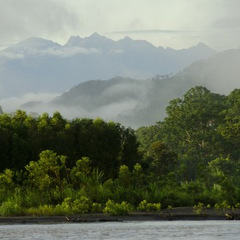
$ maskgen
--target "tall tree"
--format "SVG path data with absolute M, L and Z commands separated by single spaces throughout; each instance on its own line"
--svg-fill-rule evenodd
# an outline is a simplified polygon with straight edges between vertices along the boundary
M 195 179 L 199 174 L 199 170 L 209 161 L 216 158 L 222 151 L 221 144 L 222 140 L 220 134 L 217 133 L 216 128 L 223 120 L 219 114 L 225 107 L 225 97 L 221 95 L 212 93 L 205 87 L 198 86 L 189 90 L 185 95 L 183 99 L 180 98 L 172 100 L 166 110 L 168 115 L 160 126 L 163 136 L 163 141 L 179 155 L 180 159 L 184 160 L 184 163 L 188 170 L 188 175 L 190 179 Z
M 220 114 L 224 117 L 224 121 L 221 124 L 218 129 L 221 135 L 223 136 L 226 141 L 224 147 L 225 145 L 225 150 L 226 154 L 230 154 L 231 155 L 233 159 L 238 160 L 240 161 L 240 112 L 240 89 L 236 89 L 230 93 L 227 97 L 227 108 Z
M 40 192 L 43 201 L 47 200 L 47 201 L 51 202 L 58 201 L 63 201 L 64 186 L 66 183 L 66 177 L 67 173 L 66 164 L 66 156 L 61 155 L 61 156 L 50 150 L 46 150 L 41 152 L 39 156 L 39 161 L 32 161 L 25 167 L 28 172 L 28 182 L 33 189 Z

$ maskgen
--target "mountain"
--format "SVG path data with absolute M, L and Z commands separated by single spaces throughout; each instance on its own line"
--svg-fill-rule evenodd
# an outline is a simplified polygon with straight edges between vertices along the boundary
M 80 117 L 88 117 L 93 118 L 100 117 L 106 120 L 112 120 L 134 128 L 153 124 L 157 121 L 163 120 L 166 115 L 165 110 L 171 100 L 178 97 L 182 97 L 184 93 L 192 87 L 199 85 L 204 86 L 213 92 L 224 94 L 229 94 L 234 88 L 240 88 L 239 74 L 240 70 L 240 49 L 226 51 L 219 53 L 214 56 L 207 59 L 195 62 L 177 74 L 171 77 L 162 79 L 161 77 L 157 76 L 153 78 L 144 80 L 138 80 L 130 78 L 117 77 L 107 80 L 94 80 L 88 81 L 78 84 L 46 104 L 39 104 L 39 102 L 31 102 L 26 106 L 22 106 L 25 110 L 32 111 L 39 108 L 53 112 L 57 110 L 61 112 L 64 116 L 71 118 Z
M 187 67 L 182 71 L 175 75 L 173 79 L 176 83 L 181 82 L 185 84 L 189 84 L 189 86 L 196 85 L 202 85 L 207 87 L 213 91 L 224 94 L 229 94 L 234 88 L 240 88 L 240 49 L 233 49 L 221 52 L 220 52 L 209 58 L 204 60 L 200 60 L 194 63 Z
M 5 49 L 0 52 L 0 98 L 19 96 L 28 93 L 57 92 L 61 93 L 73 86 L 91 79 L 108 79 L 117 76 L 128 77 L 138 79 L 147 79 L 157 74 L 161 75 L 174 74 L 198 59 L 204 59 L 214 55 L 215 51 L 203 44 L 199 44 L 188 49 L 176 50 L 168 48 L 156 47 L 146 41 L 138 40 L 133 40 L 127 37 L 118 41 L 112 40 L 95 33 L 88 37 L 82 38 L 78 36 L 71 36 L 64 46 L 46 39 L 36 38 L 31 38 Z
M 216 53 L 205 45 L 201 43 L 188 49 L 179 50 L 158 48 L 145 41 L 133 40 L 127 37 L 118 41 L 111 40 L 97 34 L 94 34 L 86 38 L 73 37 L 63 46 L 48 40 L 32 38 L 0 52 L 0 103 L 4 111 L 8 111 L 8 106 L 4 97 L 15 95 L 9 101 L 14 108 L 20 108 L 30 112 L 49 112 L 60 111 L 64 117 L 71 118 L 100 117 L 106 120 L 112 120 L 134 128 L 152 124 L 163 119 L 166 115 L 165 110 L 170 100 L 182 96 L 189 89 L 197 85 L 206 86 L 210 91 L 228 95 L 235 88 L 240 88 L 239 74 L 240 70 L 240 49 L 230 50 Z M 85 76 L 96 76 L 88 79 L 110 79 L 108 80 L 86 80 Z M 141 80 L 135 77 L 134 71 L 142 76 Z M 195 62 L 186 64 L 186 62 L 197 58 Z M 186 66 L 181 70 L 177 70 L 181 65 Z M 24 93 L 28 93 L 21 97 L 16 97 Z M 173 74 L 168 74 L 174 69 Z M 118 75 L 122 77 L 112 77 Z

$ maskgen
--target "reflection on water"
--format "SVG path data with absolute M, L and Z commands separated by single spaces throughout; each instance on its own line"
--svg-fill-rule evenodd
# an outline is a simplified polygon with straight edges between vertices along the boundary
M 198 240 L 218 239 L 240 240 L 240 221 L 152 221 L 147 222 L 128 222 L 118 223 L 120 222 L 100 223 L 52 224 L 46 225 L 0 225 L 0 239 L 12 239 L 10 240 L 19 239 L 29 240 L 36 239 L 57 239 L 55 240 L 68 239 L 72 240 L 79 239 L 89 239 L 87 240 L 106 239 L 110 240 L 123 239 L 133 240 L 142 239 L 191 239 Z

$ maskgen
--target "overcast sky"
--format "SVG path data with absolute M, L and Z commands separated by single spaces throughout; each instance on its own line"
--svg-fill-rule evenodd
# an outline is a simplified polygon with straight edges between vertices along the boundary
M 59 43 L 64 44 L 71 35 L 78 35 L 82 37 L 88 36 L 95 32 L 113 39 L 117 40 L 127 36 L 133 39 L 144 39 L 152 43 L 156 46 L 171 47 L 177 49 L 189 47 L 198 43 L 202 42 L 217 50 L 222 50 L 240 47 L 240 0 L 129 0 L 0 0 L 0 49 L 29 37 L 40 37 L 52 40 Z

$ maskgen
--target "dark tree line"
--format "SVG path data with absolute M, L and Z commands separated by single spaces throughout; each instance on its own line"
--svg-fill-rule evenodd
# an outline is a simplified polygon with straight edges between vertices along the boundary
M 5 113 L 0 115 L 0 170 L 2 171 L 7 168 L 18 170 L 23 169 L 30 161 L 37 160 L 41 152 L 45 150 L 52 150 L 58 154 L 67 156 L 67 163 L 68 167 L 73 167 L 77 160 L 88 156 L 91 160 L 91 166 L 105 172 L 108 177 L 114 177 L 116 174 L 120 165 L 125 164 L 131 167 L 139 160 L 138 151 L 138 146 L 134 132 L 132 129 L 124 127 L 117 123 L 111 122 L 105 122 L 101 119 L 75 119 L 70 121 L 63 118 L 59 112 L 55 112 L 51 118 L 46 112 L 37 118 L 27 114 L 23 111 L 19 110 L 15 113 L 10 115 Z

